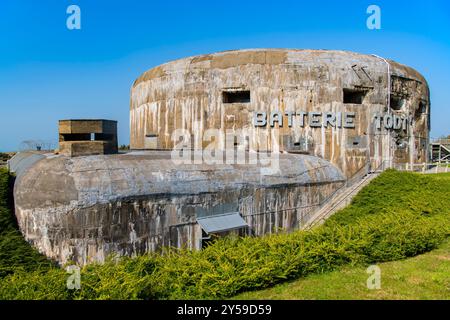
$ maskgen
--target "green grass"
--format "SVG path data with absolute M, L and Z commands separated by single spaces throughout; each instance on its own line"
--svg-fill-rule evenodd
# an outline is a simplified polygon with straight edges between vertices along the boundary
M 277 285 L 269 289 L 244 293 L 237 295 L 232 299 L 248 300 L 269 299 L 306 299 L 310 300 L 321 299 L 343 299 L 350 300 L 373 299 L 389 299 L 398 300 L 411 299 L 415 300 L 432 299 L 450 299 L 450 241 L 446 240 L 439 248 L 432 251 L 415 257 L 393 262 L 380 263 L 381 275 L 381 288 L 376 290 L 368 289 L 366 283 L 369 276 L 364 266 L 343 267 L 339 270 L 322 274 L 311 275 L 305 278 Z
M 405 210 L 416 215 L 421 215 L 430 216 L 438 214 L 450 214 L 450 173 L 434 174 L 426 175 L 388 170 L 370 183 L 370 185 L 364 188 L 356 195 L 351 204 L 337 213 L 327 220 L 327 224 L 337 223 L 342 224 L 350 224 L 361 218 L 388 212 L 395 213 Z
M 336 214 L 323 225 L 307 232 L 299 231 L 288 234 L 271 235 L 258 238 L 223 238 L 201 251 L 166 249 L 163 255 L 151 254 L 133 258 L 112 259 L 102 265 L 95 264 L 87 266 L 81 270 L 81 290 L 71 291 L 66 288 L 66 271 L 45 264 L 44 258 L 28 247 L 20 255 L 13 245 L 5 251 L 12 250 L 13 254 L 7 253 L 6 258 L 16 262 L 14 272 L 4 276 L 0 284 L 0 299 L 217 299 L 231 297 L 241 292 L 268 288 L 280 283 L 319 274 L 329 273 L 349 267 L 365 268 L 368 264 L 404 259 L 430 251 L 438 247 L 450 234 L 450 174 L 426 175 L 396 172 L 390 169 L 374 180 L 357 195 L 351 205 Z M 12 217 L 9 201 L 0 205 L 5 211 L 4 216 Z M 7 230 L 18 232 L 6 222 Z M 38 267 L 41 261 L 46 267 Z M 22 239 L 20 246 L 27 244 Z

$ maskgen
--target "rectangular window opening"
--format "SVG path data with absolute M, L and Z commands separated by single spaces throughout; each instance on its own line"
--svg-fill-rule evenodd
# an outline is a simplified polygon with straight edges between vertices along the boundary
M 95 133 L 94 136 L 94 141 L 113 141 L 114 137 L 114 135 L 112 134 L 99 133 Z
M 76 134 L 63 134 L 61 135 L 62 137 L 61 141 L 91 141 L 91 134 L 89 133 L 80 133 Z
M 400 110 L 403 106 L 405 102 L 405 100 L 398 96 L 392 95 L 390 97 L 390 108 L 394 110 Z
M 158 137 L 158 134 L 154 133 L 149 133 L 151 134 L 146 134 L 145 137 L 148 138 L 154 138 Z
M 343 103 L 346 104 L 362 104 L 366 94 L 366 91 L 361 90 L 347 89 L 343 89 Z
M 223 91 L 222 95 L 223 97 L 223 103 L 250 103 L 250 91 L 246 90 L 244 91 Z
M 61 137 L 62 137 L 61 141 L 113 141 L 114 139 L 114 135 L 112 134 L 98 133 L 79 133 L 75 134 L 62 134 Z

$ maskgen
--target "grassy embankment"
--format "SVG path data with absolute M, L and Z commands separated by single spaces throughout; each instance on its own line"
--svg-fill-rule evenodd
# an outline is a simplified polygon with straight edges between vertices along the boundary
M 381 263 L 379 265 L 381 272 L 381 288 L 373 290 L 367 288 L 367 280 L 370 274 L 366 273 L 366 268 L 362 266 L 347 266 L 333 272 L 311 275 L 303 279 L 299 279 L 274 286 L 274 287 L 267 289 L 242 293 L 232 298 L 241 300 L 276 299 L 343 299 L 347 300 L 370 299 L 409 299 L 414 300 L 437 299 L 450 299 L 450 240 L 446 240 L 439 248 L 418 256 L 397 261 Z
M 7 221 L 11 218 L 10 201 L 0 202 L 2 219 L 0 238 L 10 233 L 16 239 L 8 246 L 0 248 L 2 252 L 15 252 L 4 256 L 14 263 L 0 262 L 0 265 L 9 267 L 0 282 L 0 298 L 9 299 L 190 299 L 208 299 L 230 297 L 244 291 L 263 289 L 282 282 L 306 277 L 315 274 L 332 276 L 334 270 L 348 270 L 344 268 L 364 268 L 369 264 L 398 260 L 418 255 L 436 248 L 450 235 L 450 174 L 424 175 L 387 171 L 362 190 L 355 198 L 351 205 L 337 213 L 323 225 L 311 231 L 267 236 L 259 238 L 222 239 L 201 251 L 195 252 L 184 250 L 166 250 L 165 255 L 154 254 L 131 258 L 122 258 L 119 263 L 110 261 L 102 265 L 89 265 L 81 270 L 81 290 L 75 291 L 66 289 L 67 273 L 51 265 L 23 242 L 14 225 Z M 1 172 L 1 183 L 5 189 L 5 172 Z M 19 244 L 20 250 L 16 249 L 14 243 Z
M 5 168 L 0 168 L 0 278 L 19 270 L 32 271 L 39 269 L 45 270 L 52 265 L 46 258 L 41 255 L 26 242 L 17 228 L 17 224 L 12 213 L 13 201 L 12 197 L 13 177 L 9 175 Z

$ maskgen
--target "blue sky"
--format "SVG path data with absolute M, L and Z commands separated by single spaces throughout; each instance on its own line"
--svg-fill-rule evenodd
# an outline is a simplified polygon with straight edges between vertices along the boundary
M 292 48 L 339 49 L 379 55 L 413 67 L 426 77 L 431 88 L 432 110 L 432 138 L 450 133 L 450 3 L 446 1 L 282 1 L 169 1 L 41 0 L 1 0 L 0 8 L 0 151 L 15 151 L 23 140 L 37 139 L 57 141 L 57 120 L 67 118 L 103 118 L 119 120 L 119 144 L 129 144 L 129 94 L 132 83 L 142 72 L 156 65 L 178 58 L 223 50 L 247 48 Z M 366 9 L 371 3 L 381 7 L 381 30 L 369 30 L 366 26 Z M 81 30 L 68 30 L 66 26 L 66 8 L 74 3 L 81 8 Z

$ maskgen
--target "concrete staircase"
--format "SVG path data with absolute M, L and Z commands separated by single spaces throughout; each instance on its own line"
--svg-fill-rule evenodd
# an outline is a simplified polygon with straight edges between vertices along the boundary
M 304 225 L 302 229 L 308 230 L 315 226 L 322 224 L 326 219 L 339 210 L 343 208 L 349 204 L 353 198 L 360 190 L 381 173 L 381 171 L 376 171 L 366 174 L 362 179 L 355 183 L 349 186 L 344 186 L 333 195 L 331 199 L 330 199 L 314 213 L 313 217 Z
M 450 160 L 450 139 L 437 139 L 431 142 L 431 149 L 432 161 L 441 163 L 441 162 Z

